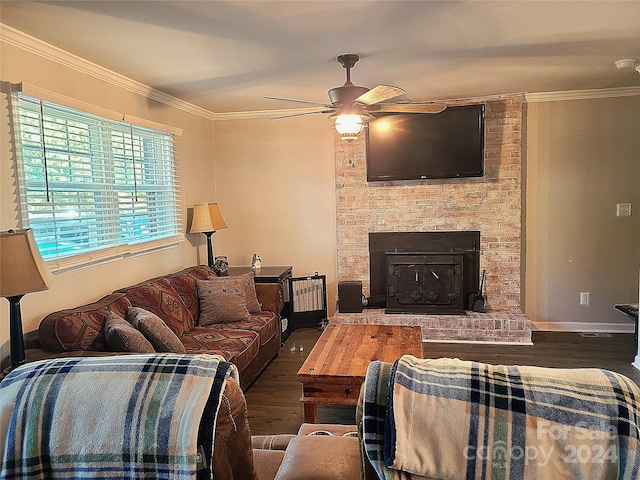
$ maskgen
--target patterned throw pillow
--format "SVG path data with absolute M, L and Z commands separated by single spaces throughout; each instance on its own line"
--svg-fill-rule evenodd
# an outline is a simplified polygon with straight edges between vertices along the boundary
M 244 287 L 239 281 L 232 282 L 220 280 L 227 280 L 227 278 L 218 277 L 208 280 L 197 280 L 198 292 L 200 303 L 200 314 L 198 324 L 201 326 L 205 326 L 218 323 L 225 323 L 249 319 L 250 315 L 246 305 L 246 296 Z
M 107 318 L 105 324 L 105 333 L 107 344 L 110 351 L 121 352 L 150 353 L 156 352 L 150 342 L 145 338 L 143 334 L 136 329 L 119 315 L 111 313 Z
M 257 298 L 255 287 L 254 275 L 253 271 L 245 274 L 234 277 L 222 277 L 220 278 L 231 279 L 235 278 L 244 286 L 245 290 L 246 302 L 247 308 L 250 313 L 259 313 L 262 311 L 262 307 Z
M 185 347 L 173 331 L 164 323 L 160 317 L 140 307 L 130 307 L 127 312 L 127 321 L 135 328 L 144 335 L 154 348 L 156 352 L 186 353 Z
M 195 322 L 191 314 L 178 293 L 166 278 L 161 278 L 152 282 L 148 282 L 130 287 L 120 290 L 127 294 L 132 306 L 140 307 L 155 314 L 161 318 L 179 338 L 195 326 Z

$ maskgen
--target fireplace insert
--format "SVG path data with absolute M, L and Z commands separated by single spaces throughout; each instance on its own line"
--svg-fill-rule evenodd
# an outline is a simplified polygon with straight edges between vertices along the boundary
M 478 291 L 479 281 L 480 231 L 435 231 L 433 232 L 369 232 L 370 290 L 371 298 L 386 298 L 387 313 L 413 313 L 438 314 L 463 313 L 469 295 Z
M 386 252 L 387 306 L 386 313 L 463 313 L 464 309 L 463 286 L 464 254 L 430 253 L 410 253 Z

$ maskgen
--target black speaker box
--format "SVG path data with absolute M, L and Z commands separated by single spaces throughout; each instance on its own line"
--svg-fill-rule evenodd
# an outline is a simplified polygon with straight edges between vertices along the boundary
M 363 308 L 362 305 L 362 281 L 342 281 L 338 283 L 338 311 L 341 313 L 361 313 Z

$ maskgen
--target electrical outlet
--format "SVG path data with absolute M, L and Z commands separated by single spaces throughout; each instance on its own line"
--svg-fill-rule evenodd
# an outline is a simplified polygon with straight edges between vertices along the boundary
M 630 203 L 621 203 L 617 204 L 617 216 L 620 217 L 628 217 L 632 215 L 632 204 Z
M 580 295 L 580 305 L 583 306 L 590 306 L 590 292 L 581 292 Z

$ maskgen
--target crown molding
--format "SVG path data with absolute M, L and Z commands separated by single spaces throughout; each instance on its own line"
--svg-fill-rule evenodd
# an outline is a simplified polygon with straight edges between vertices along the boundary
M 268 119 L 279 116 L 306 114 L 313 112 L 314 108 L 268 110 L 216 113 L 177 98 L 87 60 L 18 30 L 0 22 L 0 41 L 4 42 L 98 79 L 169 106 L 206 119 L 218 121 L 256 119 Z M 533 93 L 524 94 L 526 102 L 531 103 L 570 100 L 592 99 L 640 95 L 640 87 L 623 87 L 619 88 Z M 505 95 L 494 95 L 500 97 Z
M 215 113 L 184 101 L 101 66 L 27 34 L 0 22 L 0 41 L 4 42 L 65 66 L 77 71 L 140 95 L 197 116 L 212 120 L 216 117 Z
M 598 89 L 584 90 L 532 93 L 525 94 L 525 98 L 528 103 L 533 103 L 557 101 L 576 100 L 607 98 L 634 96 L 640 95 L 640 87 L 618 87 L 620 88 Z
M 265 110 L 253 111 L 233 112 L 219 113 L 215 114 L 214 120 L 218 121 L 235 120 L 264 119 L 281 119 L 276 117 L 282 117 L 302 115 L 309 115 L 319 113 L 317 107 L 307 107 L 303 108 L 283 109 Z
M 299 114 L 307 114 L 318 109 L 316 108 L 305 108 L 217 113 L 205 109 L 179 99 L 80 57 L 0 22 L 0 41 L 4 42 L 98 79 L 119 87 L 197 116 L 211 120 L 220 121 L 230 120 L 269 119 L 279 116 Z

